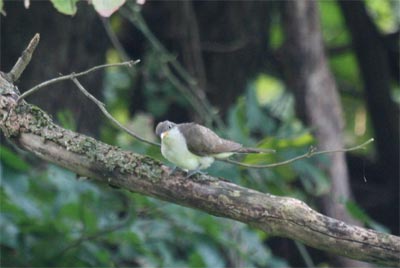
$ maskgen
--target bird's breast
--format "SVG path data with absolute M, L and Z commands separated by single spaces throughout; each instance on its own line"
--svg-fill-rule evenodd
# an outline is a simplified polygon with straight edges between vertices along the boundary
M 189 170 L 204 169 L 209 167 L 213 163 L 214 159 L 213 157 L 203 157 L 195 155 L 189 151 L 184 137 L 177 128 L 175 128 L 170 130 L 168 134 L 163 136 L 161 147 L 161 152 L 164 157 L 171 162 L 181 168 Z

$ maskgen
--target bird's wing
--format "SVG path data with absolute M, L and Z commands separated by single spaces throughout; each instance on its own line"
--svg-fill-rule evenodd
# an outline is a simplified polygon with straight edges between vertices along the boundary
M 187 142 L 189 151 L 196 155 L 203 156 L 223 153 L 228 152 L 233 152 L 237 151 L 242 148 L 241 144 L 228 140 L 220 138 L 216 133 L 209 129 L 200 125 L 193 123 L 184 123 L 177 126 L 185 138 Z

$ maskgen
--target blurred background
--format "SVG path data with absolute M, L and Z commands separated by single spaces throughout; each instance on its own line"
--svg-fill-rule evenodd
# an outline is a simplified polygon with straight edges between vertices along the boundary
M 148 139 L 156 141 L 153 131 L 159 121 L 167 119 L 178 123 L 192 121 L 208 126 L 224 137 L 252 146 L 277 149 L 276 155 L 248 156 L 240 160 L 250 164 L 273 163 L 306 153 L 312 145 L 321 150 L 356 146 L 372 137 L 376 140 L 364 150 L 320 156 L 271 169 L 246 169 L 219 162 L 208 170 L 209 174 L 226 178 L 240 185 L 275 195 L 299 198 L 321 213 L 354 224 L 399 236 L 399 42 L 400 2 L 387 0 L 343 1 L 220 1 L 127 1 L 109 18 L 86 1 L 2 1 L 0 70 L 8 72 L 35 33 L 40 33 L 41 39 L 30 64 L 17 83 L 21 93 L 46 80 L 65 74 L 82 71 L 100 64 L 140 59 L 140 63 L 132 68 L 108 68 L 79 79 L 89 91 L 102 101 L 117 120 Z M 41 266 L 80 267 L 84 266 L 197 267 L 269 267 L 354 266 L 358 263 L 307 247 L 292 240 L 274 237 L 238 222 L 209 215 L 202 212 L 77 178 L 71 172 L 44 162 L 12 145 L 1 133 L 0 266 Z M 115 127 L 78 90 L 70 80 L 45 88 L 27 99 L 50 114 L 56 122 L 66 128 L 89 135 L 110 144 L 164 161 L 158 148 L 141 143 Z

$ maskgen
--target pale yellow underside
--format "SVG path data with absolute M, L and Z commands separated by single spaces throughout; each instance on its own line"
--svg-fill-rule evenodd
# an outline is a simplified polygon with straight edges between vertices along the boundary
M 183 136 L 177 128 L 173 128 L 167 132 L 162 133 L 161 136 L 162 141 L 161 146 L 161 152 L 164 157 L 169 161 L 182 169 L 191 170 L 207 169 L 214 161 L 214 157 L 220 159 L 229 157 L 233 153 L 223 153 L 215 155 L 209 156 L 198 156 L 194 154 L 189 151 Z

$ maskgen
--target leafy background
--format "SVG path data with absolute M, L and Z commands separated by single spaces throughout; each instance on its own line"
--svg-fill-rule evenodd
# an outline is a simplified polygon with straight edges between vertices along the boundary
M 266 234 L 241 223 L 212 216 L 201 212 L 99 184 L 56 166 L 42 162 L 33 156 L 21 151 L 2 138 L 0 160 L 1 177 L 0 198 L 1 202 L 0 227 L 1 266 L 92 267 L 116 266 L 225 267 L 274 267 L 327 265 L 328 259 L 321 253 L 289 240 L 272 238 Z M 271 73 L 261 73 L 249 80 L 243 93 L 228 110 L 225 128 L 217 128 L 218 134 L 245 144 L 277 149 L 277 154 L 265 156 L 249 155 L 242 160 L 247 163 L 274 162 L 280 161 L 305 153 L 315 140 L 307 129 L 295 115 L 293 96 L 280 78 Z M 130 70 L 115 68 L 106 70 L 103 85 L 103 100 L 114 117 L 125 125 L 138 131 L 149 139 L 156 140 L 153 130 L 155 118 L 164 117 L 172 103 L 183 109 L 190 107 L 190 101 L 180 94 L 162 70 L 163 58 L 170 56 L 159 47 L 149 45 L 137 69 Z M 319 157 L 272 169 L 250 170 L 217 162 L 208 172 L 212 175 L 224 177 L 244 186 L 277 195 L 299 198 L 318 210 L 318 198 L 330 190 L 329 178 L 318 168 L 322 164 L 327 164 L 327 158 Z M 344 89 L 341 95 L 346 123 L 345 138 L 347 146 L 355 145 L 373 136 L 364 102 L 358 97 L 362 90 L 362 83 L 354 53 L 350 50 L 346 53 L 330 56 L 329 61 L 339 87 Z M 320 1 L 319 6 L 321 14 L 324 42 L 328 47 L 349 45 L 350 37 L 335 1 Z M 157 148 L 148 147 L 115 128 L 104 119 L 99 126 L 99 139 L 126 149 L 151 156 L 164 162 Z M 365 1 L 375 22 L 383 32 L 390 32 L 398 28 L 399 19 L 392 7 L 393 1 Z M 138 72 L 145 73 L 144 107 L 141 113 L 130 114 L 130 91 L 137 81 Z M 344 201 L 351 215 L 370 228 L 385 232 L 391 231 L 367 214 L 358 203 Z M 78 124 L 70 110 L 64 109 L 53 116 L 64 127 L 75 130 Z M 77 1 L 62 1 L 52 0 L 54 7 L 60 12 L 71 15 L 77 13 Z M 283 36 L 280 21 L 271 26 L 271 47 L 279 47 Z M 105 60 L 110 63 L 121 61 L 121 56 L 115 48 L 108 48 Z M 125 1 L 117 1 L 103 13 L 93 0 L 94 8 L 104 16 L 109 16 Z M 111 17 L 111 25 L 117 33 L 123 19 L 117 14 Z M 368 158 L 374 155 L 373 147 L 355 153 Z M 397 84 L 393 91 L 393 97 L 399 104 L 400 96 Z M 0 1 L 0 10 L 8 7 Z

